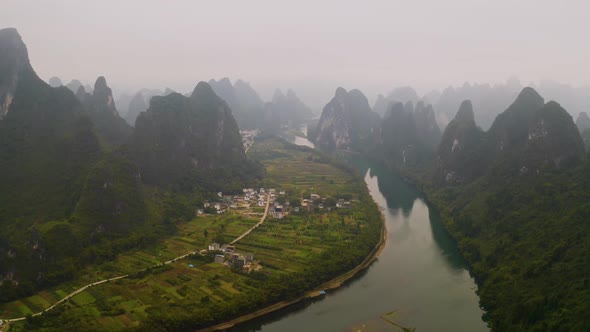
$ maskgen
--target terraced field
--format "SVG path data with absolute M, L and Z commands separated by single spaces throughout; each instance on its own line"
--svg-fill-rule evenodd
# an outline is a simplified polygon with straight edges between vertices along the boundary
M 364 211 L 372 206 L 357 207 L 364 188 L 355 174 L 314 151 L 294 146 L 274 138 L 257 140 L 248 153 L 249 157 L 260 161 L 266 169 L 266 174 L 260 186 L 285 190 L 284 200 L 289 212 L 284 219 L 268 218 L 265 222 L 236 244 L 236 251 L 253 254 L 263 268 L 259 271 L 248 274 L 212 262 L 210 257 L 196 254 L 167 265 L 153 268 L 158 264 L 188 252 L 197 252 L 215 240 L 228 243 L 257 223 L 260 216 L 248 217 L 239 212 L 200 217 L 179 226 L 177 235 L 163 240 L 148 249 L 129 252 L 109 263 L 89 268 L 81 279 L 40 293 L 34 296 L 0 306 L 0 317 L 20 316 L 45 308 L 81 285 L 123 274 L 130 274 L 129 278 L 99 285 L 82 292 L 54 310 L 24 322 L 13 324 L 10 328 L 15 331 L 40 329 L 57 330 L 61 328 L 78 329 L 120 330 L 135 327 L 145 329 L 147 325 L 160 324 L 167 328 L 192 327 L 207 322 L 215 323 L 243 314 L 246 308 L 255 309 L 275 302 L 263 293 L 269 281 L 282 276 L 289 276 L 302 272 L 323 253 L 329 252 L 345 243 L 351 243 L 368 225 Z M 291 208 L 313 193 L 320 195 L 326 206 L 321 209 L 318 204 L 296 212 Z M 351 208 L 336 209 L 333 205 L 334 199 L 344 196 L 351 202 Z M 371 230 L 378 239 L 380 230 L 380 220 L 374 220 Z

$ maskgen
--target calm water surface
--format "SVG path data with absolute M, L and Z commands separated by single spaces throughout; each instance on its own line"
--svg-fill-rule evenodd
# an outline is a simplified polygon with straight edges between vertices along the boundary
M 465 264 L 454 243 L 445 232 L 436 214 L 419 196 L 417 191 L 394 174 L 357 157 L 353 162 L 365 176 L 365 181 L 375 202 L 382 208 L 385 217 L 388 237 L 385 247 L 375 263 L 337 290 L 331 291 L 324 297 L 297 304 L 234 328 L 230 331 L 263 331 L 267 332 L 302 331 L 395 331 L 399 330 L 392 322 L 402 326 L 416 328 L 416 331 L 461 331 L 476 332 L 489 330 L 481 319 L 482 311 L 479 307 L 475 284 L 466 269 Z
M 315 147 L 314 143 L 307 139 L 307 129 L 307 125 L 302 125 L 299 129 L 306 137 L 302 137 L 294 135 L 288 133 L 284 133 L 282 136 L 289 141 L 297 145 L 310 147 L 311 148 L 315 148 Z

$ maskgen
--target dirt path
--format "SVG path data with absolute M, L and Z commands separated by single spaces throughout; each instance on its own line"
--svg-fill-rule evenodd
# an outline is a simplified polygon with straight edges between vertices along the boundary
M 251 144 L 245 149 L 244 153 L 247 154 L 248 150 L 252 147 L 254 143 L 254 139 L 253 139 Z
M 38 316 L 53 309 L 57 306 L 68 300 L 74 296 L 92 287 L 105 283 L 121 279 L 127 278 L 128 274 L 115 277 L 94 282 L 83 286 L 74 291 L 58 301 L 49 307 L 39 312 L 32 314 L 32 316 Z M 266 219 L 269 211 L 270 203 L 270 195 L 266 194 L 267 199 L 265 211 L 259 222 L 251 228 L 230 243 L 233 244 L 237 242 L 252 232 L 256 228 L 262 224 Z M 197 253 L 197 251 L 194 251 L 174 258 L 151 267 L 155 267 L 163 265 L 172 263 Z M 8 319 L 0 318 L 0 321 L 7 323 L 21 321 L 26 319 L 26 315 L 22 317 Z
M 68 300 L 74 296 L 82 292 L 91 287 L 105 283 L 121 279 L 128 277 L 128 275 L 124 275 L 102 280 L 88 284 L 80 288 L 69 294 L 57 302 L 42 311 L 32 314 L 32 316 L 38 316 L 54 308 L 60 304 Z M 20 318 L 7 319 L 3 319 L 3 321 L 8 323 L 11 322 L 21 321 L 26 319 L 26 317 L 18 317 Z
M 382 228 L 380 241 L 363 262 L 353 269 L 329 281 L 300 297 L 289 301 L 283 301 L 269 306 L 247 315 L 242 316 L 227 322 L 204 329 L 198 331 L 202 332 L 219 331 L 264 315 L 291 305 L 301 301 L 305 299 L 320 296 L 320 291 L 338 288 L 346 281 L 352 278 L 359 272 L 369 267 L 381 252 L 385 245 L 387 239 L 387 235 L 384 218 L 382 214 Z M 86 285 L 76 290 L 44 310 L 33 314 L 32 316 L 37 316 L 53 309 L 57 306 L 89 288 L 105 283 L 127 278 L 128 274 L 115 277 L 94 282 Z M 263 223 L 267 218 L 270 206 L 270 195 L 266 194 L 267 200 L 264 214 L 258 223 L 231 242 L 230 244 L 234 244 L 242 239 Z M 196 253 L 196 250 L 154 266 L 153 267 L 172 263 Z M 0 319 L 6 326 L 9 323 L 25 320 L 27 317 L 20 317 L 9 319 Z
M 251 233 L 251 232 L 259 226 L 265 221 L 268 214 L 270 203 L 270 195 L 266 194 L 267 199 L 265 211 L 259 222 L 251 228 L 231 242 L 230 241 L 230 245 L 232 245 Z

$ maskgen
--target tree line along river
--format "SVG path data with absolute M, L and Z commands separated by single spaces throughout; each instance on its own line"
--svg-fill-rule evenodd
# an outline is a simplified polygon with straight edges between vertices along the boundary
M 416 328 L 416 331 L 490 331 L 481 318 L 483 312 L 479 306 L 475 283 L 470 276 L 465 263 L 454 242 L 445 231 L 434 209 L 427 205 L 413 186 L 405 182 L 397 175 L 363 158 L 354 158 L 351 162 L 362 174 L 373 198 L 384 214 L 388 237 L 384 249 L 372 265 L 338 289 L 329 292 L 326 296 L 305 301 L 237 326 L 229 331 L 263 331 L 267 332 L 310 331 L 393 331 L 400 330 L 398 326 Z M 293 143 L 313 147 L 313 143 L 299 137 Z

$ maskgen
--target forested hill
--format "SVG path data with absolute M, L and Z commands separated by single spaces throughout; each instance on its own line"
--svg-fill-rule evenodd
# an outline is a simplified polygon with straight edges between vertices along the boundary
M 101 76 L 96 80 L 92 94 L 85 92 L 84 87 L 80 86 L 76 94 L 87 110 L 89 116 L 94 124 L 95 130 L 101 139 L 108 145 L 119 145 L 128 143 L 133 131 L 132 128 L 119 114 L 114 101 L 110 87 L 108 87 L 105 77 Z
M 207 83 L 200 81 L 189 98 L 176 93 L 163 97 L 153 97 L 149 108 L 137 118 L 133 142 L 133 150 L 146 183 L 171 186 L 178 185 L 196 187 L 203 186 L 213 190 L 229 189 L 238 190 L 243 180 L 259 172 L 259 167 L 246 159 L 237 125 L 226 102 L 216 95 Z
M 485 319 L 495 331 L 590 331 L 590 257 L 587 253 L 590 246 L 590 181 L 590 166 L 579 131 L 570 115 L 555 101 L 546 102 L 534 89 L 525 88 L 511 105 L 496 118 L 489 131 L 485 132 L 476 125 L 471 101 L 463 102 L 457 114 L 444 131 L 440 144 L 430 158 L 419 164 L 408 165 L 392 162 L 386 146 L 395 146 L 396 142 L 383 142 L 382 152 L 373 155 L 415 181 L 431 202 L 439 208 L 447 229 L 457 241 L 460 249 L 471 266 L 471 270 L 479 286 L 478 292 L 482 307 L 486 309 Z
M 371 110 L 367 99 L 363 93 L 356 89 L 348 91 L 341 87 L 336 90 L 334 97 L 324 108 L 319 122 L 315 139 L 315 143 L 320 147 L 327 150 L 342 149 L 362 150 L 368 144 L 374 143 L 379 136 L 379 115 Z
M 149 111 L 142 114 L 139 129 L 135 132 L 118 114 L 111 91 L 103 77 L 98 77 L 92 95 L 79 86 L 77 96 L 65 86 L 53 88 L 38 77 L 30 63 L 26 47 L 16 29 L 0 29 L 0 184 L 0 301 L 17 298 L 43 287 L 75 277 L 82 265 L 113 258 L 119 252 L 148 243 L 154 243 L 165 233 L 174 231 L 174 223 L 193 217 L 195 205 L 211 190 L 235 190 L 262 173 L 260 166 L 246 159 L 237 126 L 228 106 L 215 95 L 206 83 L 199 84 L 190 98 L 175 95 L 157 98 Z

